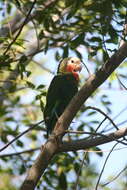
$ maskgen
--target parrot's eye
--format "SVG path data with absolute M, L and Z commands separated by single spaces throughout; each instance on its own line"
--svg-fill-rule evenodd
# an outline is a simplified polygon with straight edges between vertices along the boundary
M 71 63 L 74 63 L 74 60 L 71 60 Z

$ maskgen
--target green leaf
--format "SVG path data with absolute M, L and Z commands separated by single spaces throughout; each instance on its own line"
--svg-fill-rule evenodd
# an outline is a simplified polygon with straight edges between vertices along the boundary
M 75 173 L 78 173 L 79 172 L 80 164 L 76 162 L 75 164 L 74 162 L 74 167 Z M 81 169 L 79 174 L 80 176 L 81 173 Z
M 97 51 L 93 51 L 89 53 L 88 58 L 89 59 L 90 59 L 96 55 L 97 53 Z
M 42 84 L 40 85 L 35 89 L 42 89 L 46 86 Z
M 27 56 L 23 55 L 23 57 L 22 55 L 19 61 L 19 63 L 23 63 L 27 61 L 27 59 L 28 61 Z
M 109 58 L 109 56 L 107 52 L 103 50 L 103 61 L 106 62 Z
M 41 94 L 41 96 L 46 96 L 47 95 L 46 91 L 43 91 Z
M 22 55 L 19 61 L 18 68 L 18 70 L 21 76 L 21 79 L 23 79 L 23 73 L 26 72 L 26 63 L 28 59 L 27 58 L 24 54 L 23 57 Z
M 24 146 L 23 142 L 19 140 L 16 141 L 17 146 L 22 147 Z
M 65 58 L 68 57 L 69 49 L 68 45 L 64 47 L 63 48 L 63 56 L 61 57 Z
M 49 45 L 49 41 L 48 39 L 45 43 L 44 53 L 46 54 L 47 50 L 48 52 Z
M 100 122 L 96 120 L 93 120 L 89 123 L 97 124 L 101 123 Z
M 30 138 L 35 141 L 36 139 L 37 141 L 37 134 L 30 133 L 32 134 L 29 135 L 29 139 Z
M 22 164 L 19 169 L 19 173 L 21 174 L 25 173 L 26 169 L 26 168 L 24 164 Z
M 102 157 L 103 155 L 103 153 L 101 149 L 97 147 L 94 147 L 93 150 L 97 152 L 95 152 L 98 156 Z
M 7 117 L 6 116 L 5 121 L 15 121 L 13 117 Z
M 32 72 L 30 71 L 25 71 L 27 77 L 29 77 L 30 76 Z
M 93 37 L 89 39 L 89 41 L 94 42 L 102 42 L 102 39 L 99 37 Z
M 9 142 L 8 141 L 7 136 L 7 132 L 6 131 L 2 131 L 1 134 L 1 140 L 5 143 Z
M 18 8 L 21 8 L 20 2 L 17 0 L 15 0 L 15 2 Z
M 70 42 L 72 50 L 73 49 L 74 49 L 83 43 L 84 39 L 84 35 L 86 34 L 82 33 L 79 35 L 77 36 L 79 37 L 77 37 L 73 40 Z
M 82 55 L 79 51 L 75 50 L 76 55 L 81 59 L 82 59 Z
M 44 110 L 44 106 L 45 108 L 44 103 L 41 99 L 40 102 L 40 106 L 43 113 Z
M 57 50 L 55 54 L 55 59 L 58 61 L 62 58 Z
M 26 82 L 29 88 L 35 89 L 35 85 L 31 82 L 27 81 Z
M 92 111 L 87 114 L 88 116 L 92 116 L 92 115 L 96 114 L 96 111 Z
M 0 55 L 0 67 L 10 67 L 10 65 L 13 60 L 9 55 Z
M 40 94 L 36 96 L 36 100 L 40 100 L 42 97 L 42 95 Z

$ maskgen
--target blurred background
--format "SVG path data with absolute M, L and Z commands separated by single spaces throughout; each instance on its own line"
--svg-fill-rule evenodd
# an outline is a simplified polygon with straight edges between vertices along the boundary
M 43 109 L 45 105 L 45 99 L 47 90 L 50 83 L 56 72 L 60 60 L 65 57 L 76 56 L 82 60 L 88 68 L 86 69 L 84 65 L 80 75 L 80 80 L 79 89 L 85 82 L 89 76 L 88 70 L 92 74 L 98 70 L 120 46 L 126 38 L 124 31 L 124 27 L 127 17 L 127 4 L 126 0 L 95 0 L 74 0 L 38 0 L 34 1 L 18 0 L 0 0 L 0 140 L 0 190 L 16 190 L 24 180 L 27 169 L 31 167 L 37 156 L 40 150 L 41 145 L 46 142 L 45 134 L 46 130 L 44 123 L 37 124 L 43 120 Z M 83 151 L 64 153 L 58 155 L 53 159 L 39 183 L 36 189 L 52 190 L 55 189 L 68 189 L 89 190 L 93 189 L 114 190 L 119 189 L 126 190 L 127 184 L 127 159 L 126 142 L 124 138 L 125 144 L 113 142 Z M 98 132 L 104 134 L 115 131 L 114 127 L 111 123 L 102 113 L 92 109 L 85 111 L 85 106 L 91 106 L 97 108 L 109 116 L 119 128 L 126 127 L 127 119 L 127 61 L 125 60 L 121 65 L 109 78 L 104 84 L 100 86 L 81 108 L 74 119 L 70 127 L 71 130 L 76 130 L 94 132 Z M 16 140 L 6 148 L 2 149 L 5 145 L 25 130 L 30 128 L 35 124 L 35 128 Z M 90 135 L 66 134 L 64 140 L 80 139 L 84 137 L 89 138 Z M 104 168 L 106 158 L 107 161 Z

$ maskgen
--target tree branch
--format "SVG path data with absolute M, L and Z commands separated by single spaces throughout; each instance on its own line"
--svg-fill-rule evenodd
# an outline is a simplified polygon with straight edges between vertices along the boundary
M 91 135 L 92 138 L 96 136 L 106 137 L 107 139 L 107 136 L 105 134 L 94 132 L 78 131 L 76 131 L 66 130 L 67 133 L 71 133 L 82 134 L 87 134 Z M 127 143 L 126 143 L 114 138 L 115 141 L 124 145 L 127 145 Z M 88 138 L 89 138 L 89 137 L 88 136 Z
M 38 147 L 36 148 L 30 149 L 18 152 L 10 153 L 6 154 L 2 154 L 1 153 L 0 158 L 8 157 L 17 156 L 21 154 L 26 154 L 36 151 L 40 150 L 40 147 Z
M 124 43 L 115 54 L 114 53 L 111 57 L 101 68 L 95 75 L 91 75 L 84 85 L 76 95 L 74 96 L 62 115 L 61 116 L 56 124 L 54 131 L 54 136 L 51 136 L 49 140 L 47 141 L 43 147 L 41 152 L 36 160 L 34 164 L 30 169 L 26 178 L 20 190 L 25 190 L 29 189 L 34 190 L 41 176 L 44 172 L 53 157 L 57 152 L 64 151 L 68 151 L 72 149 L 72 143 L 71 146 L 67 143 L 65 143 L 69 146 L 61 145 L 61 147 L 57 141 L 56 143 L 56 137 L 57 137 L 64 133 L 65 130 L 67 130 L 69 125 L 74 117 L 81 106 L 102 83 L 107 79 L 110 75 L 121 63 L 127 56 L 127 43 Z M 122 130 L 117 130 L 114 137 L 114 134 L 110 134 L 110 138 L 98 137 L 98 143 L 96 143 L 95 139 L 91 139 L 89 142 L 90 147 L 105 143 L 114 140 L 114 138 L 120 138 L 126 135 L 127 134 L 127 129 Z M 75 147 L 79 147 L 76 149 L 78 150 L 82 148 L 78 145 L 81 145 L 82 140 L 80 140 L 79 143 L 73 144 Z
M 95 110 L 105 116 L 105 118 L 107 118 L 111 123 L 114 127 L 114 128 L 118 130 L 119 129 L 112 119 L 106 114 L 101 110 L 98 108 L 92 106 L 88 106 L 87 105 L 86 110 L 88 109 L 92 109 Z
M 43 122 L 45 121 L 43 120 L 35 124 L 31 124 L 31 127 L 27 129 L 18 135 L 6 144 L 1 148 L 0 147 L 0 152 L 2 152 L 4 150 L 10 145 L 22 136 L 32 130 L 36 127 Z
M 57 152 L 64 152 L 75 151 L 87 149 L 92 147 L 104 144 L 112 141 L 117 140 L 125 136 L 127 136 L 127 128 L 123 128 L 116 131 L 117 132 L 110 133 L 107 135 L 99 137 L 87 139 L 83 138 L 85 139 L 75 140 L 70 142 L 66 142 L 62 143 L 60 147 L 58 148 Z

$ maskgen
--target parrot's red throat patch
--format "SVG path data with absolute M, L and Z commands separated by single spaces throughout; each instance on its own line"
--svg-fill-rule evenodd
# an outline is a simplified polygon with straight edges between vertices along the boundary
M 82 68 L 80 64 L 71 64 L 71 63 L 67 65 L 66 70 L 68 72 L 72 73 L 73 75 L 76 79 L 77 80 L 79 80 L 79 76 L 78 72 L 80 72 Z

